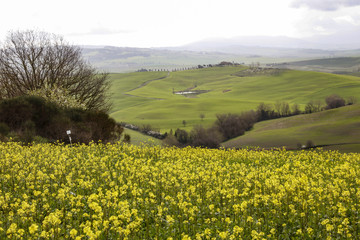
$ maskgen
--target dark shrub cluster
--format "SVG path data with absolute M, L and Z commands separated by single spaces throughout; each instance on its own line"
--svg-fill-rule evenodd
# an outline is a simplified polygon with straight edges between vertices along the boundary
M 65 131 L 71 130 L 71 135 L 73 142 L 83 143 L 87 143 L 91 141 L 101 141 L 106 142 L 115 140 L 119 138 L 124 129 L 105 113 L 100 111 L 92 111 L 80 109 L 68 108 L 64 109 L 57 106 L 56 104 L 48 102 L 39 97 L 29 96 L 23 96 L 19 97 L 0 101 L 0 135 L 5 136 L 10 135 L 24 142 L 30 142 L 34 140 L 36 135 L 51 142 L 58 141 L 65 142 L 70 141 Z
M 249 111 L 241 114 L 240 115 L 236 114 L 220 114 L 216 115 L 217 119 L 215 123 L 215 127 L 222 135 L 226 140 L 239 136 L 243 135 L 244 133 L 252 128 L 258 117 L 257 116 L 256 112 L 253 111 Z
M 327 103 L 326 109 L 331 109 L 340 107 L 345 106 L 345 100 L 341 97 L 335 94 L 329 96 L 325 98 L 326 105 Z
M 190 133 L 185 130 L 181 129 L 177 129 L 173 135 L 172 131 L 168 134 L 164 140 L 164 144 L 170 146 L 174 146 L 183 147 L 188 146 L 208 148 L 219 148 L 220 144 L 223 140 L 222 134 L 214 127 L 209 128 L 205 128 L 199 125 L 193 128 Z

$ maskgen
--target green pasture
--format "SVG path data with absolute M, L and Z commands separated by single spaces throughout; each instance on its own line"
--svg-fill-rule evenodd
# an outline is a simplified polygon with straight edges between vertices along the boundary
M 112 74 L 110 79 L 112 83 L 111 92 L 111 99 L 113 106 L 110 115 L 120 122 L 126 122 L 138 125 L 149 124 L 163 132 L 178 128 L 183 128 L 189 130 L 195 125 L 210 126 L 216 119 L 216 114 L 225 113 L 240 113 L 244 111 L 255 109 L 262 102 L 272 104 L 278 101 L 285 101 L 291 104 L 297 103 L 302 107 L 311 100 L 324 100 L 327 95 L 337 94 L 345 98 L 354 96 L 360 99 L 360 78 L 355 76 L 339 75 L 326 73 L 284 70 L 274 75 L 266 73 L 254 76 L 243 76 L 242 72 L 247 68 L 243 66 L 236 67 L 219 67 L 173 72 L 152 72 L 117 74 Z M 204 93 L 191 98 L 173 93 L 177 91 L 190 90 L 208 90 Z M 204 114 L 205 118 L 201 119 L 199 114 Z M 185 119 L 186 125 L 182 125 Z
M 161 145 L 162 143 L 162 141 L 158 139 L 145 135 L 137 131 L 132 130 L 128 129 L 124 129 L 124 134 L 128 134 L 131 136 L 130 143 L 134 145 L 141 145 L 143 144 L 152 146 L 153 145 Z
M 286 63 L 285 67 L 292 69 L 311 71 L 328 72 L 332 73 L 355 74 L 359 74 L 360 61 L 360 57 L 356 56 L 357 57 L 341 57 L 327 58 L 307 60 L 292 62 Z
M 304 114 L 296 116 L 260 122 L 254 125 L 254 129 L 241 136 L 223 143 L 223 147 L 258 147 L 265 148 L 280 147 L 297 148 L 298 143 L 304 145 L 309 139 L 316 145 L 329 145 L 322 148 L 329 150 L 340 150 L 346 152 L 360 152 L 360 104 L 353 105 L 311 114 Z

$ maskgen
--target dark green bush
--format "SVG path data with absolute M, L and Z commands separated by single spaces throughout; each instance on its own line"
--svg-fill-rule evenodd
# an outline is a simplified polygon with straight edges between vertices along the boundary
M 20 130 L 22 125 L 28 120 L 31 120 L 33 113 L 31 104 L 23 97 L 17 97 L 19 98 L 7 99 L 2 101 L 0 105 L 0 122 L 2 122 L 6 124 L 13 130 Z
M 7 136 L 9 134 L 10 130 L 9 126 L 5 123 L 1 122 L 0 123 L 0 135 L 5 136 Z
M 14 132 L 20 140 L 26 143 L 33 141 L 35 136 L 52 141 L 56 141 L 69 142 L 69 138 L 65 131 L 71 130 L 73 142 L 85 143 L 101 141 L 106 142 L 119 139 L 122 132 L 123 128 L 117 124 L 114 119 L 110 118 L 108 114 L 100 111 L 91 111 L 79 109 L 68 108 L 64 109 L 53 103 L 50 103 L 41 98 L 32 96 L 24 96 L 0 101 L 0 135 L 7 135 L 9 131 Z M 8 125 L 8 130 L 5 129 Z

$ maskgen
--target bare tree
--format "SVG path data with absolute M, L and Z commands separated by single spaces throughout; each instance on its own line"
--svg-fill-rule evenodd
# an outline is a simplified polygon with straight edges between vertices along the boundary
M 71 45 L 64 41 L 62 37 L 57 35 L 29 30 L 30 31 L 22 31 L 10 32 L 0 50 L 0 98 L 10 98 L 27 94 L 32 91 L 45 88 L 50 89 L 63 89 L 68 96 L 73 98 L 88 109 L 97 110 L 108 110 L 109 106 L 106 100 L 106 92 L 109 86 L 106 73 L 99 73 L 82 58 L 81 48 Z

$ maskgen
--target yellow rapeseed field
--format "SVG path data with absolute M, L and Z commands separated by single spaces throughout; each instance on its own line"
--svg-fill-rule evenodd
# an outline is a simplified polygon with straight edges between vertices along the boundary
M 0 239 L 206 239 L 353 239 L 360 238 L 360 218 L 359 209 L 360 187 L 360 154 L 341 154 L 337 152 L 314 151 L 290 152 L 286 151 L 214 150 L 194 148 L 169 148 L 115 144 L 99 144 L 81 145 L 73 147 L 62 145 L 41 144 L 30 146 L 22 146 L 16 143 L 0 143 Z

